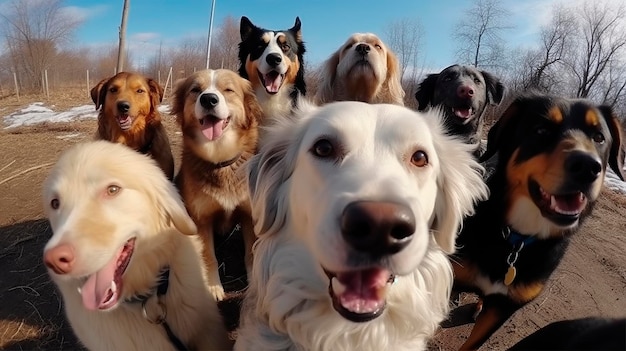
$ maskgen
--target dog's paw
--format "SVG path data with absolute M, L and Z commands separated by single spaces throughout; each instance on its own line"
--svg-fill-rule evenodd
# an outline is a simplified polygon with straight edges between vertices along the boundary
M 209 291 L 216 301 L 221 301 L 225 299 L 226 295 L 223 286 L 220 284 L 212 284 L 208 286 Z

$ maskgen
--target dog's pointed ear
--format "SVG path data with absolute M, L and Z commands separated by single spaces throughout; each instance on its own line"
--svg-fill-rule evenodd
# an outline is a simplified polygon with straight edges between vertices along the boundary
M 488 101 L 491 105 L 495 105 L 499 104 L 502 100 L 505 92 L 505 87 L 501 81 L 495 76 L 485 71 L 481 71 L 481 75 L 482 74 L 486 84 Z
M 447 255 L 455 252 L 455 241 L 463 222 L 464 218 L 473 214 L 477 202 L 487 199 L 489 191 L 483 180 L 484 169 L 472 156 L 472 146 L 446 134 L 442 122 L 442 117 L 439 111 L 435 110 L 429 113 L 437 114 L 437 116 L 427 116 L 430 123 L 440 124 L 433 129 L 433 139 L 435 144 L 436 152 L 439 157 L 440 169 L 437 181 L 437 194 L 431 228 L 437 243 Z
M 323 63 L 322 68 L 319 72 L 319 85 L 318 90 L 315 96 L 315 100 L 318 104 L 322 104 L 328 102 L 333 101 L 334 88 L 334 84 L 336 77 L 336 73 L 337 67 L 339 63 L 340 53 L 340 49 L 332 54 L 327 60 Z
M 104 102 L 106 95 L 107 87 L 108 83 L 111 78 L 110 76 L 110 78 L 106 78 L 102 80 L 93 87 L 90 91 L 91 98 L 95 105 L 95 109 L 98 110 L 104 103 Z
M 301 22 L 299 18 L 300 17 L 296 17 L 295 22 L 293 27 L 288 30 L 296 34 L 296 37 L 299 38 L 299 42 L 301 39 Z
M 404 105 L 404 99 L 405 93 L 402 87 L 400 66 L 399 61 L 395 54 L 391 50 L 387 49 L 387 73 L 386 82 L 391 100 L 396 104 L 400 105 Z
M 611 168 L 622 181 L 624 181 L 626 177 L 626 173 L 624 170 L 624 163 L 625 155 L 623 141 L 622 127 L 619 119 L 616 115 L 611 107 L 607 105 L 601 105 L 599 109 L 605 120 L 609 128 L 612 139 L 612 141 L 608 163 Z
M 155 80 L 151 78 L 147 78 L 147 83 L 149 87 L 150 91 L 150 96 L 153 109 L 157 109 L 158 105 L 162 102 L 164 91 L 160 84 Z
M 257 28 L 246 16 L 242 16 L 240 22 L 240 35 L 241 41 L 246 41 L 254 30 Z
M 419 84 L 416 92 L 415 97 L 418 103 L 418 111 L 424 111 L 431 104 L 434 99 L 435 86 L 439 76 L 439 73 L 429 75 Z

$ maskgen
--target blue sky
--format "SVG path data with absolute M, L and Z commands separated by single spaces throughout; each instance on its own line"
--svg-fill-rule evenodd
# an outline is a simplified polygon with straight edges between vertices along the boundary
M 424 66 L 439 69 L 455 62 L 456 45 L 451 36 L 452 29 L 472 4 L 472 0 L 396 0 L 387 2 L 368 0 L 357 1 L 347 0 L 310 0 L 306 1 L 270 0 L 216 0 L 213 28 L 218 27 L 226 16 L 231 16 L 238 20 L 243 15 L 247 16 L 258 26 L 271 29 L 286 29 L 292 26 L 296 16 L 301 17 L 303 36 L 307 46 L 306 62 L 318 65 L 335 50 L 354 32 L 372 32 L 384 38 L 385 28 L 396 19 L 419 19 L 423 25 L 425 37 L 423 41 L 421 58 Z M 130 0 L 127 34 L 131 50 L 145 52 L 155 51 L 161 42 L 164 47 L 173 46 L 183 38 L 207 37 L 212 0 Z M 66 0 L 65 4 L 85 21 L 77 32 L 76 44 L 94 46 L 115 45 L 118 40 L 118 30 L 121 20 L 123 0 Z M 532 45 L 537 42 L 538 28 L 549 18 L 548 14 L 552 4 L 558 0 L 502 0 L 512 15 L 511 22 L 516 28 L 506 33 L 509 46 Z

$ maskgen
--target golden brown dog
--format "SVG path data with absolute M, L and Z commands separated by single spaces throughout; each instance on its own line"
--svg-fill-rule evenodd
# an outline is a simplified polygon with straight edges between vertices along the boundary
M 319 103 L 347 100 L 354 101 L 361 101 L 369 103 L 388 103 L 400 105 L 404 105 L 403 100 L 405 94 L 401 84 L 401 73 L 398 60 L 393 52 L 373 33 L 355 33 L 324 63 L 320 83 L 320 87 L 314 99 Z
M 240 224 L 246 251 L 246 264 L 249 273 L 252 261 L 251 250 L 255 238 L 252 221 L 248 193 L 243 176 L 238 170 L 257 150 L 258 133 L 257 128 L 262 112 L 250 83 L 233 71 L 221 69 L 198 71 L 186 79 L 177 83 L 173 97 L 172 109 L 183 132 L 183 146 L 181 168 L 175 179 L 189 213 L 198 227 L 198 232 L 204 243 L 203 254 L 208 273 L 209 287 L 214 296 L 220 301 L 226 296 L 220 280 L 214 246 L 214 233 L 233 233 Z
M 141 153 L 149 155 L 156 160 L 169 179 L 173 179 L 174 169 L 174 162 L 168 138 L 164 127 L 161 123 L 161 118 L 157 108 L 163 97 L 163 89 L 156 81 L 139 74 L 126 72 L 120 72 L 114 76 L 100 81 L 91 91 L 92 99 L 98 109 L 102 106 L 98 119 L 98 129 L 95 138 L 123 144 Z

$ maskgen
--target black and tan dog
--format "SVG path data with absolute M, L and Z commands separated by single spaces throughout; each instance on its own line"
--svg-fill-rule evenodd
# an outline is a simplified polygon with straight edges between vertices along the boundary
M 622 139 L 618 120 L 609 107 L 595 105 L 587 100 L 535 95 L 517 97 L 489 132 L 487 150 L 481 159 L 487 159 L 497 153 L 498 160 L 495 172 L 487 181 L 491 194 L 488 200 L 478 205 L 474 216 L 467 219 L 457 241 L 458 250 L 453 259 L 456 291 L 474 291 L 481 297 L 477 307 L 476 321 L 471 334 L 460 349 L 477 349 L 517 310 L 540 294 L 565 252 L 571 237 L 590 213 L 600 193 L 608 165 L 624 180 L 622 169 L 624 157 L 620 147 Z

